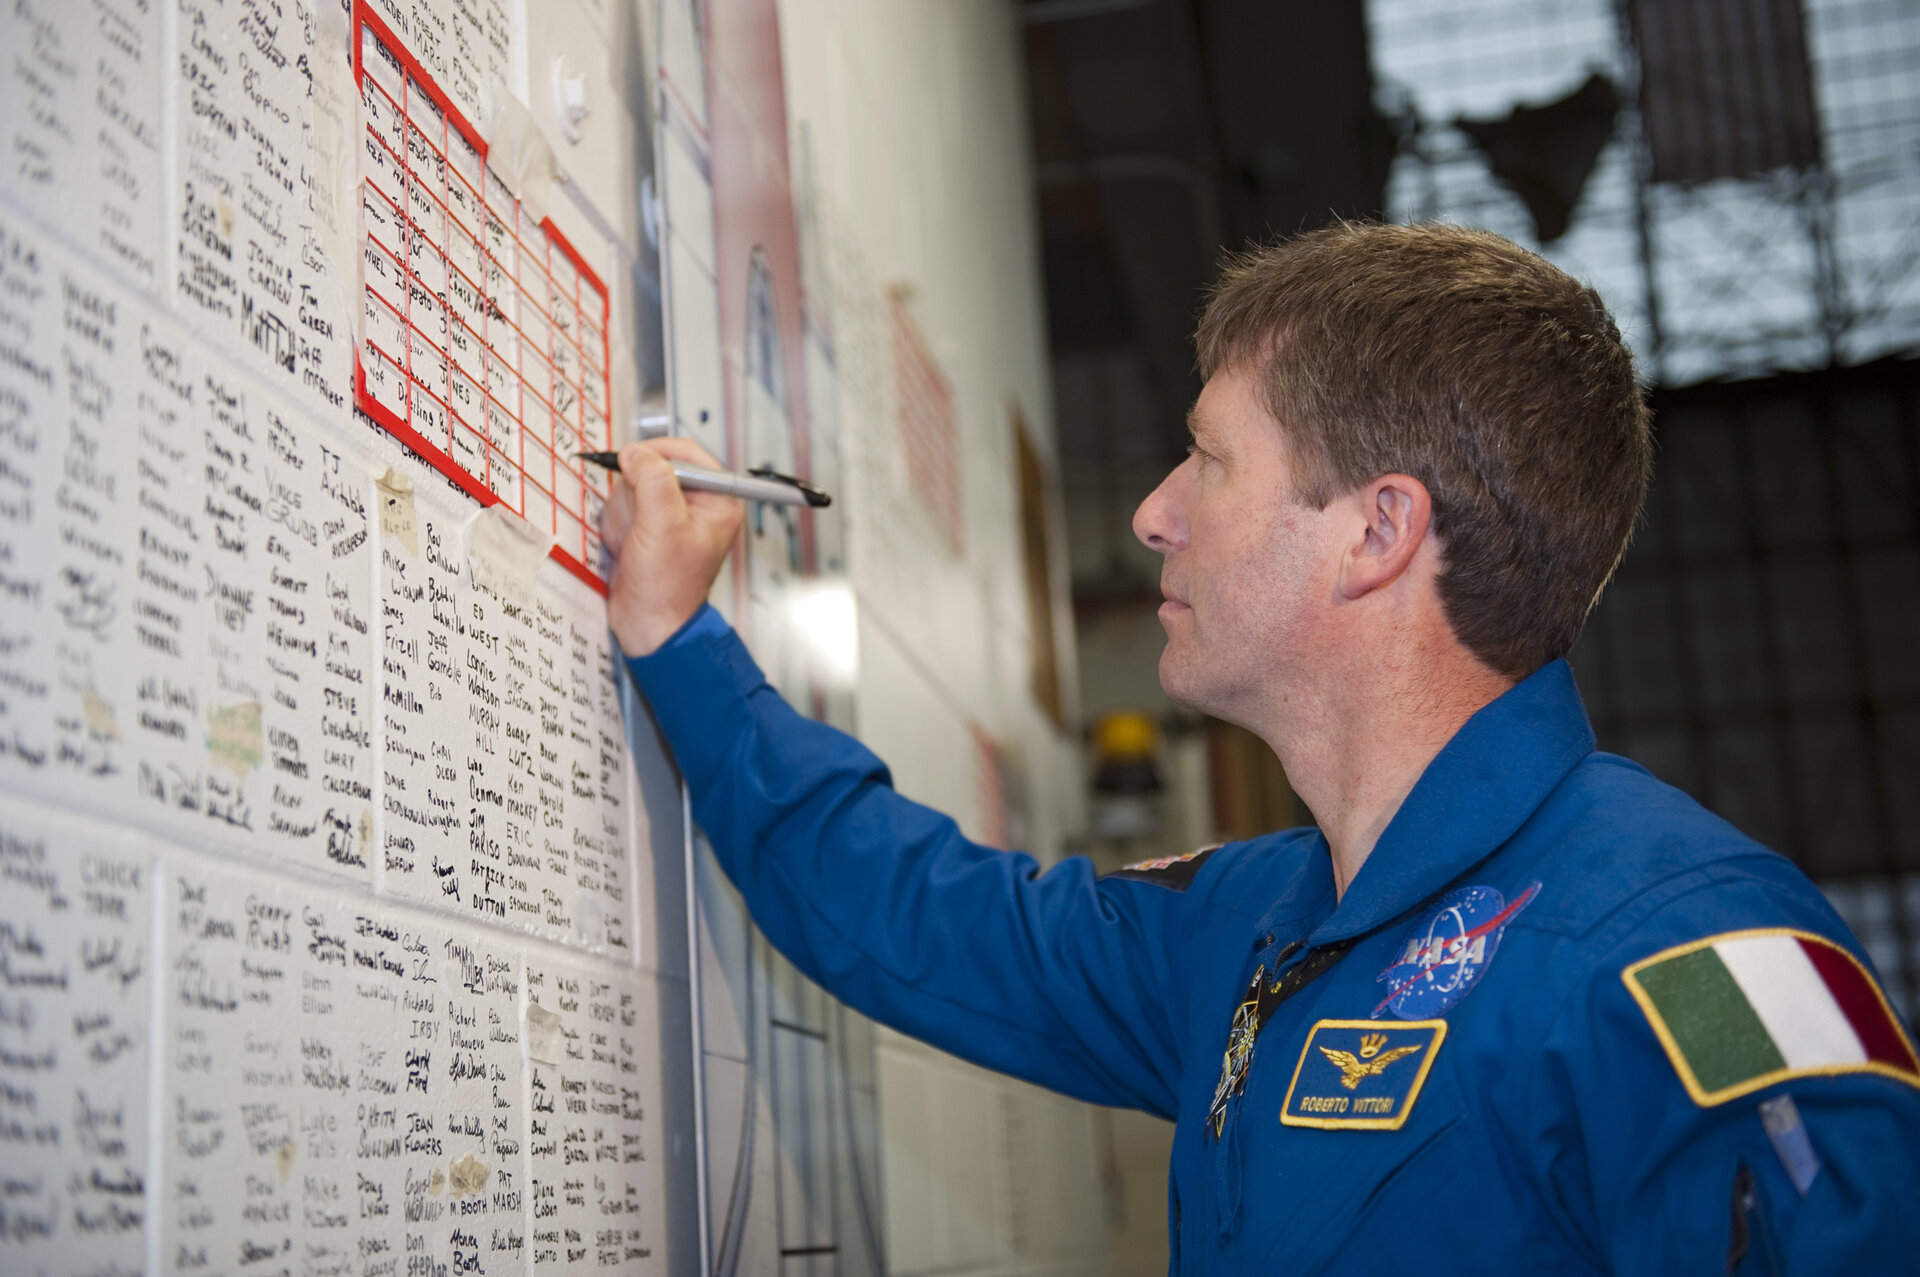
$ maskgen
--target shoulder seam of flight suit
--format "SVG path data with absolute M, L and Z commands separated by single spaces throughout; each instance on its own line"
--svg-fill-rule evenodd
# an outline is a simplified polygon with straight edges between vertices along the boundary
M 1757 860 L 1771 862 L 1779 859 L 1778 855 L 1760 844 L 1749 841 L 1732 845 L 1703 862 L 1679 867 L 1640 886 L 1585 922 L 1562 920 L 1550 910 L 1532 910 L 1514 919 L 1514 930 L 1560 935 L 1572 939 L 1583 939 L 1615 921 L 1622 914 L 1667 890 L 1671 896 L 1652 907 L 1656 910 L 1690 892 L 1694 887 L 1673 888 L 1672 884 L 1695 876 L 1702 879 L 1698 886 L 1715 885 L 1738 861 Z

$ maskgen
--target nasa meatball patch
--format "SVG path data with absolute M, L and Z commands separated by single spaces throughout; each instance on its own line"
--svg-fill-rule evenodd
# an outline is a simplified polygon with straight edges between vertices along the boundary
M 1395 962 L 1376 978 L 1387 985 L 1386 995 L 1371 1013 L 1376 1019 L 1389 1009 L 1401 1019 L 1416 1020 L 1442 1016 L 1468 994 L 1492 963 L 1507 925 L 1538 895 L 1542 885 L 1535 881 L 1509 904 L 1497 888 L 1481 885 L 1467 886 L 1449 894 L 1405 937 Z

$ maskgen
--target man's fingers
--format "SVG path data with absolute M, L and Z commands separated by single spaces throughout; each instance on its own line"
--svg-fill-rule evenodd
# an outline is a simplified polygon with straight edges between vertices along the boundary
M 715 493 L 682 489 L 672 473 L 673 463 L 691 464 L 710 469 L 720 469 L 711 454 L 692 440 L 665 438 L 629 444 L 621 450 L 622 483 L 629 519 L 621 525 L 624 530 L 658 528 L 687 519 L 707 530 L 707 536 L 731 541 L 733 531 L 744 518 L 744 506 L 738 499 Z
M 602 506 L 600 522 L 600 535 L 616 555 L 633 523 L 633 503 L 630 489 L 622 474 L 611 483 L 608 499 Z
M 717 468 L 711 455 L 689 440 L 664 439 L 626 445 L 619 454 L 621 474 L 615 501 L 609 501 L 610 528 L 624 519 L 624 534 L 618 546 L 609 541 L 617 565 L 610 583 L 609 620 L 624 652 L 632 656 L 651 652 L 693 614 L 705 600 L 745 515 L 742 502 L 718 494 L 683 491 L 673 473 L 675 463 Z

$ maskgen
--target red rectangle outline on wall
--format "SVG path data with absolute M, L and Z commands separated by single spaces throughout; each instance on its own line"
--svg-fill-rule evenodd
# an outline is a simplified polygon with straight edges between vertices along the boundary
M 426 91 L 430 99 L 479 155 L 483 169 L 489 148 L 485 140 L 422 67 L 383 19 L 371 10 L 368 0 L 354 0 L 351 34 L 352 61 L 356 93 L 365 94 L 362 59 L 363 27 L 370 27 L 376 37 L 400 63 L 408 78 Z M 447 452 L 426 439 L 412 425 L 375 400 L 368 391 L 359 340 L 355 338 L 353 375 L 356 406 L 406 447 L 485 507 L 503 502 L 483 481 L 456 463 Z M 611 434 L 610 297 L 603 281 L 548 216 L 539 223 L 552 245 L 559 249 L 602 301 L 601 329 L 602 361 L 600 368 L 603 393 L 609 397 L 605 417 Z M 604 597 L 609 585 L 581 560 L 556 544 L 550 551 L 550 557 Z M 521 473 L 523 495 L 527 476 Z M 356 298 L 357 305 L 365 305 L 363 296 Z M 356 139 L 356 153 L 364 141 Z

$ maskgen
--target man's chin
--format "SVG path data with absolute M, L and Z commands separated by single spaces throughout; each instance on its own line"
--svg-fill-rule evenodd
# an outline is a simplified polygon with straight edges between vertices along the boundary
M 1198 686 L 1189 662 L 1176 655 L 1173 644 L 1169 643 L 1163 651 L 1158 664 L 1159 681 L 1163 690 L 1170 700 L 1180 707 L 1201 712 L 1210 712 L 1203 703 L 1205 690 Z
M 1188 654 L 1177 652 L 1171 642 L 1161 655 L 1158 668 L 1160 686 L 1169 699 L 1180 708 L 1241 725 L 1248 706 L 1243 689 L 1222 686 L 1216 672 Z

